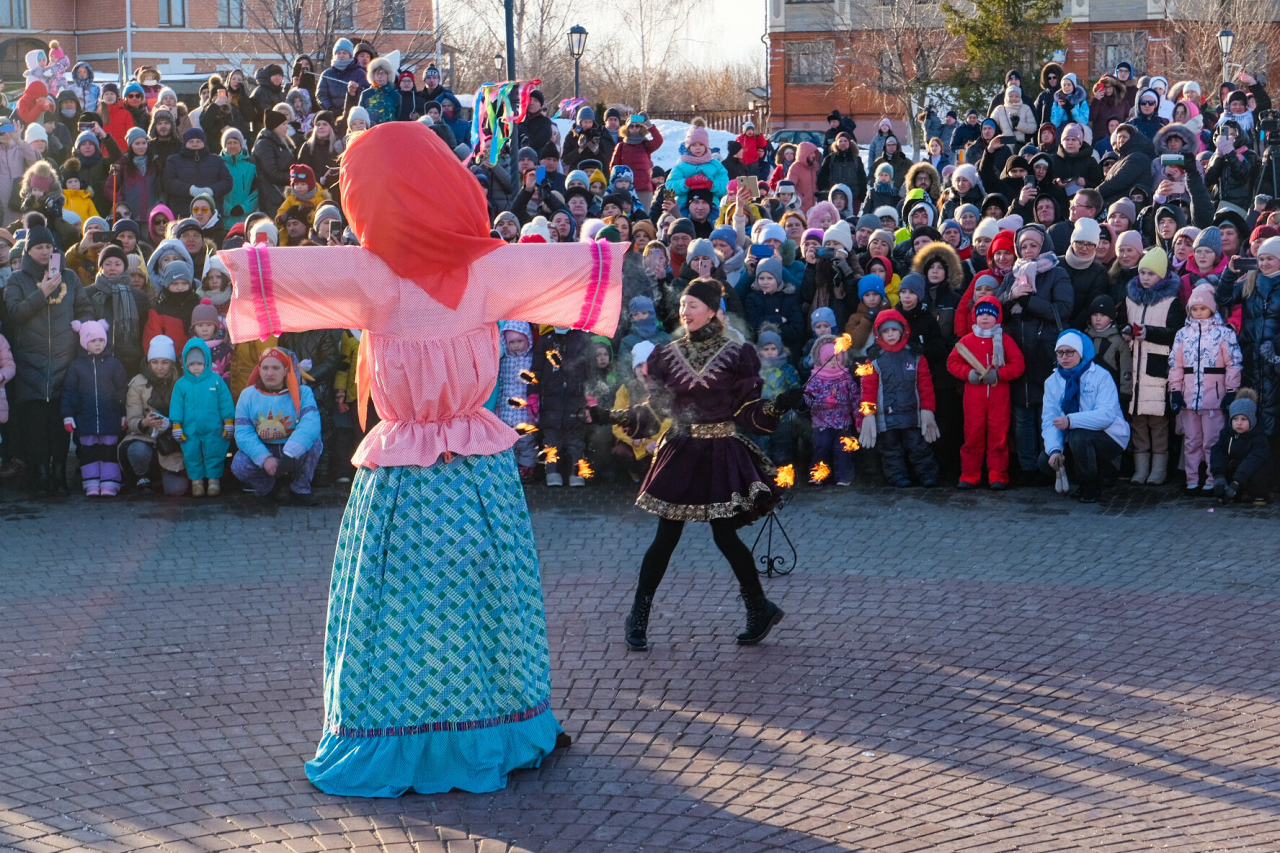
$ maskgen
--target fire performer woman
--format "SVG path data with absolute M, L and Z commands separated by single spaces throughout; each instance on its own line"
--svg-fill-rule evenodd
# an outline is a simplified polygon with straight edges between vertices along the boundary
M 631 650 L 648 650 L 647 629 L 654 597 L 687 521 L 709 521 L 715 542 L 736 575 L 747 610 L 747 628 L 736 637 L 739 644 L 754 645 L 764 639 L 785 613 L 765 596 L 751 553 L 736 533 L 738 528 L 764 516 L 779 503 L 782 494 L 772 462 L 738 431 L 772 432 L 785 412 L 803 406 L 803 391 L 793 388 L 772 401 L 762 401 L 759 357 L 750 345 L 733 341 L 716 315 L 722 293 L 719 281 L 698 278 L 689 284 L 680 299 L 679 312 L 685 335 L 655 350 L 647 362 L 649 377 L 666 392 L 644 404 L 613 411 L 597 406 L 588 407 L 588 420 L 618 424 L 634 434 L 651 434 L 659 418 L 654 409 L 668 411 L 676 423 L 657 450 L 636 504 L 659 517 L 655 538 L 644 556 L 632 610 L 626 621 L 626 640 Z

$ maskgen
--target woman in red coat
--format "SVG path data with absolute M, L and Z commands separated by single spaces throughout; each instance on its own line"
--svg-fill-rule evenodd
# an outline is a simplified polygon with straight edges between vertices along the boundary
M 641 201 L 644 210 L 648 210 L 652 204 L 654 187 L 652 180 L 652 155 L 663 145 L 663 138 L 659 129 L 646 119 L 637 122 L 642 117 L 633 115 L 622 132 L 621 137 L 615 146 L 609 164 L 609 170 L 618 165 L 624 165 L 630 167 L 634 175 L 634 188 Z

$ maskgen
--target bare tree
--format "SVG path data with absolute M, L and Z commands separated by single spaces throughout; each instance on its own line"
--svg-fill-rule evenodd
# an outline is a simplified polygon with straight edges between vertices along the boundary
M 614 10 L 622 20 L 625 34 L 624 43 L 630 46 L 626 53 L 618 52 L 614 55 L 631 55 L 635 59 L 639 90 L 638 95 L 641 110 L 648 110 L 655 80 L 671 63 L 673 58 L 681 55 L 681 49 L 685 42 L 684 32 L 694 12 L 707 5 L 706 0 L 628 0 L 617 5 Z
M 514 30 L 516 50 L 516 76 L 520 79 L 542 79 L 548 99 L 572 88 L 572 61 L 568 54 L 566 35 L 569 28 L 574 25 L 581 10 L 580 0 L 514 0 Z M 483 80 L 494 80 L 495 68 L 492 59 L 495 52 L 505 50 L 505 21 L 503 0 L 450 0 L 450 23 L 446 26 L 457 45 L 467 45 L 460 52 L 471 55 L 460 60 Z M 476 49 L 482 49 L 483 55 L 475 57 Z
M 842 48 L 838 55 L 834 91 L 847 97 L 858 91 L 873 91 L 890 111 L 903 119 L 910 128 L 913 149 L 919 154 L 922 150 L 921 128 L 916 120 L 917 113 L 947 88 L 946 77 L 953 66 L 960 44 L 959 38 L 946 31 L 939 5 L 918 0 L 838 0 L 833 5 L 833 29 Z
M 1213 89 L 1204 91 L 1206 97 L 1216 94 L 1215 81 L 1221 82 L 1222 62 L 1217 37 L 1220 29 L 1231 29 L 1236 37 L 1231 57 L 1232 77 L 1237 70 L 1245 70 L 1257 75 L 1265 72 L 1269 63 L 1280 57 L 1280 28 L 1270 23 L 1280 18 L 1280 5 L 1274 0 L 1165 0 L 1165 17 L 1172 37 L 1162 42 L 1168 52 L 1167 66 L 1179 78 L 1205 82 Z

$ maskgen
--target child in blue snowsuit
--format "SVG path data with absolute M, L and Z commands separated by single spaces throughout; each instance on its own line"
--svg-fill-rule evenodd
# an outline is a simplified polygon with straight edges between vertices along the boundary
M 184 368 L 183 375 L 174 382 L 169 416 L 173 424 L 173 435 L 181 444 L 187 476 L 192 480 L 192 497 L 215 496 L 220 495 L 220 482 L 234 427 L 235 409 L 228 386 L 213 368 L 213 358 L 207 343 L 199 337 L 192 337 L 184 347 L 182 355 Z
M 722 162 L 714 158 L 710 145 L 709 133 L 704 126 L 691 125 L 686 133 L 683 152 L 678 163 L 673 167 L 665 182 L 664 187 L 673 191 L 683 215 L 687 216 L 687 204 L 690 179 L 699 176 L 700 180 L 694 182 L 710 186 L 713 197 L 713 210 L 718 208 L 721 199 L 727 192 L 729 180 L 727 171 Z

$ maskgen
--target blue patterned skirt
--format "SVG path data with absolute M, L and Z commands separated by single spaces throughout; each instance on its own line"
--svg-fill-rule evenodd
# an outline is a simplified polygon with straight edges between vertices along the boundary
M 549 655 L 538 563 L 526 502 L 510 450 L 493 456 L 461 456 L 426 467 L 412 466 L 358 470 L 341 526 L 332 577 L 324 655 L 324 735 L 305 772 L 315 785 L 328 794 L 373 797 L 450 791 L 488 792 L 504 788 L 509 770 L 537 766 L 550 751 L 561 728 L 550 709 Z

